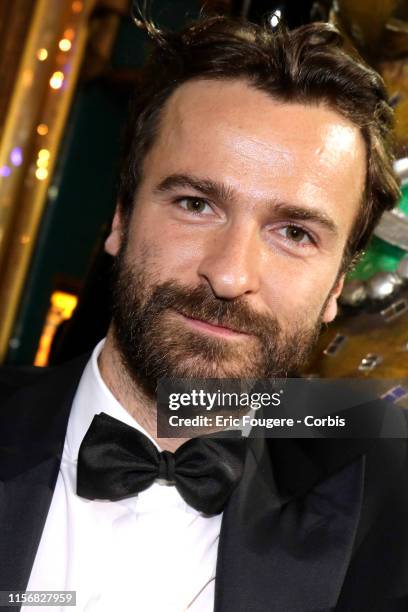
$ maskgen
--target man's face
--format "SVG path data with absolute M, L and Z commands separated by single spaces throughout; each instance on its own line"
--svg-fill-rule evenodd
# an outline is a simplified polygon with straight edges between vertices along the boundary
M 260 378 L 283 376 L 296 370 L 303 364 L 314 343 L 322 322 L 329 322 L 336 315 L 336 301 L 344 277 L 338 278 L 344 248 L 362 199 L 366 165 L 364 142 L 357 128 L 338 113 L 322 105 L 289 104 L 277 101 L 241 81 L 218 81 L 204 80 L 185 83 L 172 94 L 163 111 L 159 134 L 144 163 L 142 180 L 128 225 L 117 212 L 105 249 L 114 256 L 119 254 L 113 326 L 116 343 L 131 375 L 152 392 L 158 376 Z

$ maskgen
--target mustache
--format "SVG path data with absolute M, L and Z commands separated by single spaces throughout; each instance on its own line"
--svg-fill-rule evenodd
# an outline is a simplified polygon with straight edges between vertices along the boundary
M 216 297 L 209 286 L 200 285 L 193 288 L 185 287 L 175 281 L 171 280 L 156 286 L 149 299 L 149 307 L 153 308 L 156 313 L 171 308 L 188 317 L 212 323 L 244 333 L 261 337 L 276 336 L 282 329 L 274 316 L 254 312 L 243 298 L 229 299 Z

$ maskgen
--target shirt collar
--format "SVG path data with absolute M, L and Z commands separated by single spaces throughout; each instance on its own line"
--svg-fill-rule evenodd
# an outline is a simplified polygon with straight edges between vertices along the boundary
M 84 370 L 74 398 L 68 425 L 64 453 L 64 457 L 76 463 L 80 445 L 95 415 L 103 412 L 116 419 L 121 421 L 138 430 L 148 437 L 157 448 L 161 450 L 157 443 L 117 400 L 107 386 L 102 377 L 99 368 L 98 359 L 105 342 L 104 338 L 96 346 Z

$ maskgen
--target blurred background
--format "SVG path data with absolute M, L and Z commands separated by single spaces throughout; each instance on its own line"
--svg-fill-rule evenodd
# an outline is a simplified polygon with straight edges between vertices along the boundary
M 114 210 L 120 137 L 130 94 L 136 86 L 148 46 L 147 36 L 131 21 L 132 2 L 128 0 L 0 0 L 0 246 L 0 363 L 45 366 L 59 363 L 91 349 L 105 333 L 109 322 L 109 285 L 111 261 L 102 248 Z M 271 0 L 156 0 L 153 4 L 153 19 L 161 26 L 178 29 L 203 11 L 246 17 L 257 22 L 268 18 L 274 27 L 283 18 L 290 29 L 314 21 L 332 21 L 355 43 L 363 57 L 383 75 L 396 113 L 396 169 L 402 181 L 402 197 L 394 211 L 385 214 L 362 260 L 348 276 L 339 317 L 325 329 L 305 376 L 374 376 L 401 379 L 392 391 L 396 399 L 407 394 L 408 357 L 408 0 L 289 0 L 278 2 Z

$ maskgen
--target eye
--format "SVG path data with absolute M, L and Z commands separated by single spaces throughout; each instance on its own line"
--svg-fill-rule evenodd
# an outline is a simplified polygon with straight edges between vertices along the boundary
M 179 198 L 175 201 L 180 207 L 188 212 L 199 215 L 204 214 L 208 214 L 212 212 L 212 208 L 211 207 L 206 200 L 198 197 L 188 196 L 183 197 Z
M 279 229 L 284 232 L 283 233 L 284 238 L 291 242 L 304 245 L 315 244 L 315 241 L 309 232 L 308 232 L 301 227 L 297 225 L 287 225 Z

